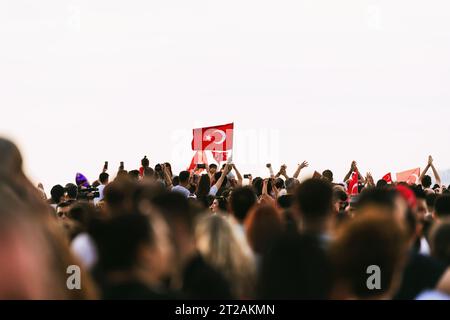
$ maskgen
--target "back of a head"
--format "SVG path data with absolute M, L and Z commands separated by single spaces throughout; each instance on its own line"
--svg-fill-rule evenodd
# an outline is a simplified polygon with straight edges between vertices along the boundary
M 406 233 L 390 214 L 383 214 L 382 209 L 371 209 L 373 210 L 346 222 L 338 231 L 335 239 L 331 246 L 330 251 L 335 273 L 336 283 L 347 289 L 344 294 L 356 298 L 362 299 L 392 297 L 400 284 L 401 274 L 406 261 L 408 246 Z M 381 285 L 380 290 L 370 290 L 367 285 L 368 268 L 372 266 L 376 266 L 382 270 Z
M 251 210 L 246 220 L 246 230 L 248 242 L 255 253 L 261 255 L 266 254 L 273 244 L 282 234 L 284 230 L 282 215 L 275 207 L 268 205 L 258 205 Z
M 141 161 L 141 163 L 142 167 L 146 168 L 149 167 L 150 163 L 148 158 L 147 157 L 146 155 Z
M 58 204 L 61 200 L 65 193 L 65 190 L 63 186 L 59 185 L 54 185 L 56 186 L 53 186 L 50 192 L 52 201 L 56 204 Z
M 325 252 L 319 246 L 315 238 L 304 236 L 292 235 L 284 237 L 275 243 L 273 247 L 263 258 L 262 262 L 259 283 L 259 298 L 273 300 L 285 299 L 316 300 L 323 300 L 327 299 L 331 286 L 331 270 L 329 262 Z
M 189 171 L 182 171 L 181 173 L 180 171 L 179 177 L 178 175 L 180 184 L 185 184 L 189 181 L 190 175 Z
M 65 187 L 65 191 L 67 192 L 67 196 L 71 199 L 76 199 L 78 195 L 78 188 L 75 184 L 71 183 L 67 183 Z
M 450 217 L 450 196 L 449 194 L 445 194 L 438 197 L 435 202 L 435 215 L 440 219 Z
M 0 177 L 5 177 L 11 175 L 15 175 L 22 172 L 22 164 L 23 162 L 21 154 L 19 150 L 15 144 L 9 140 L 0 138 Z
M 134 194 L 137 189 L 137 183 L 128 178 L 122 178 L 120 179 L 116 179 L 111 183 L 106 186 L 104 192 L 104 199 L 110 212 L 110 214 L 114 216 L 119 215 L 131 213 L 134 209 L 134 205 L 133 201 L 134 197 Z
M 432 184 L 432 180 L 430 176 L 429 175 L 425 175 L 422 179 L 421 183 L 422 185 L 425 189 L 430 188 Z
M 198 185 L 197 191 L 196 193 L 197 197 L 202 198 L 200 197 L 205 197 L 209 194 L 210 188 L 210 184 L 211 184 L 209 175 L 205 174 L 203 174 L 200 178 Z
M 96 231 L 95 240 L 97 246 L 99 257 L 99 265 L 103 272 L 120 271 L 129 271 L 135 267 L 138 263 L 137 258 L 138 251 L 141 245 L 151 245 L 153 242 L 153 231 L 150 225 L 148 218 L 139 214 L 132 214 L 115 217 L 105 223 Z
M 167 220 L 170 226 L 181 223 L 189 232 L 193 232 L 194 230 L 196 216 L 194 212 L 190 209 L 189 200 L 180 193 L 172 192 L 165 192 L 158 195 L 151 200 L 153 204 L 162 214 Z
M 448 266 L 450 266 L 450 219 L 448 218 L 438 223 L 433 228 L 431 232 L 430 242 L 431 250 L 431 255 L 438 260 L 444 263 Z
M 237 188 L 232 192 L 230 201 L 232 213 L 237 220 L 242 223 L 246 218 L 251 208 L 256 204 L 257 200 L 256 195 L 254 191 L 251 187 L 241 187 Z
M 362 209 L 368 206 L 373 206 L 382 207 L 390 210 L 394 210 L 396 201 L 398 194 L 395 189 L 383 188 L 370 188 L 363 191 L 358 198 L 357 207 L 358 209 Z
M 109 174 L 105 172 L 104 172 L 99 175 L 99 179 L 100 183 L 104 184 L 108 183 L 109 179 Z
M 332 212 L 333 190 L 331 185 L 328 181 L 319 179 L 309 179 L 299 185 L 296 192 L 295 199 L 301 214 L 305 220 L 313 221 L 316 220 L 320 220 L 327 217 Z

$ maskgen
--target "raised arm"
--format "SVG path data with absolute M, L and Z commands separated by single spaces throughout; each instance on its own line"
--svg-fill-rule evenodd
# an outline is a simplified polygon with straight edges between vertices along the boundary
M 173 185 L 172 181 L 172 177 L 170 176 L 170 172 L 168 168 L 165 164 L 161 164 L 164 177 L 164 180 L 167 188 L 170 189 L 171 189 Z
M 436 183 L 440 188 L 442 184 L 441 179 L 441 178 L 437 170 L 434 165 L 434 161 L 432 157 L 433 156 L 429 156 L 429 165 L 430 165 L 433 172 L 434 177 L 435 177 Z
M 218 191 L 220 189 L 223 183 L 225 178 L 231 170 L 232 168 L 233 167 L 229 164 L 227 164 L 222 172 L 221 176 L 218 180 L 213 187 L 216 187 Z
M 232 167 L 234 170 L 236 174 L 238 186 L 242 186 L 243 184 L 243 178 L 241 174 L 234 163 L 233 162 Z
M 300 174 L 303 169 L 308 167 L 309 165 L 310 164 L 306 161 L 304 161 L 300 164 L 298 164 L 298 166 L 293 176 L 293 178 L 298 179 L 298 178 Z

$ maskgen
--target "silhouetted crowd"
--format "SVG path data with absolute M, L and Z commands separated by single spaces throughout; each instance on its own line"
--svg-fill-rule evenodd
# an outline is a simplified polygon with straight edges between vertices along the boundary
M 12 142 L 0 138 L 0 299 L 142 299 L 159 300 L 178 299 L 207 300 L 230 299 L 315 299 L 373 299 L 432 300 L 450 299 L 450 190 L 442 185 L 431 157 L 416 184 L 399 183 L 382 180 L 375 182 L 371 174 L 361 175 L 356 162 L 352 163 L 343 183 L 337 183 L 330 169 L 311 178 L 299 180 L 302 170 L 308 166 L 307 162 L 300 163 L 291 177 L 283 164 L 277 172 L 268 164 L 266 177 L 254 177 L 250 174 L 241 175 L 235 164 L 197 166 L 195 170 L 174 173 L 169 163 L 150 165 L 150 160 L 145 156 L 135 170 L 127 171 L 122 163 L 113 178 L 106 163 L 96 182 L 90 183 L 80 174 L 73 183 L 52 186 L 48 198 L 43 185 L 34 186 L 23 173 L 21 153 Z M 349 191 L 348 185 L 354 174 L 358 175 L 357 192 Z M 426 173 L 431 167 L 437 184 Z M 76 280 L 76 267 L 80 270 L 79 285 Z

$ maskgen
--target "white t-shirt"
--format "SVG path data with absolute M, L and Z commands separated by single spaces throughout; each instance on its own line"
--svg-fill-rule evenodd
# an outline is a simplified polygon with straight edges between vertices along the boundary
M 187 199 L 190 195 L 190 191 L 186 188 L 180 185 L 179 185 L 172 187 L 172 192 L 177 192 L 183 194 Z
M 103 201 L 104 195 L 104 190 L 106 186 L 102 184 L 97 187 L 98 188 L 99 196 L 98 198 L 94 198 L 94 204 L 97 205 L 102 199 Z
M 216 185 L 215 185 L 211 187 L 209 193 L 209 195 L 213 196 L 217 196 L 216 195 L 218 191 L 218 189 Z
M 86 233 L 82 233 L 75 237 L 71 244 L 71 248 L 74 253 L 80 260 L 87 269 L 91 269 L 95 265 L 97 261 L 97 251 L 94 243 L 90 236 Z

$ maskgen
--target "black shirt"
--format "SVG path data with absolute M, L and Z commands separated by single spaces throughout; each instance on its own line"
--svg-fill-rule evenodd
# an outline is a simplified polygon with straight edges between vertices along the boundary
M 406 267 L 404 271 L 402 284 L 400 289 L 395 298 L 397 300 L 412 300 L 425 290 L 434 289 L 438 284 L 446 270 L 446 265 L 430 257 L 413 252 L 411 253 Z

